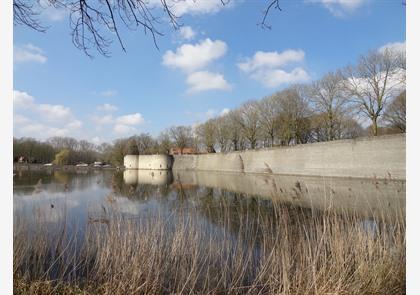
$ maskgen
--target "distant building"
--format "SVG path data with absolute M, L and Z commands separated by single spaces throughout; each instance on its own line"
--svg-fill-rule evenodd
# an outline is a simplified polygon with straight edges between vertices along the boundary
M 197 150 L 193 148 L 189 147 L 185 148 L 182 148 L 184 149 L 178 148 L 171 148 L 169 152 L 170 155 L 190 154 L 198 154 Z

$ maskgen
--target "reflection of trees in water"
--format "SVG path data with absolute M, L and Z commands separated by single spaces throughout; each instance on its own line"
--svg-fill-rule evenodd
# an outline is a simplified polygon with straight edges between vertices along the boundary
M 105 180 L 109 177 L 110 173 L 106 172 L 98 173 L 94 173 L 94 171 L 86 171 L 82 174 L 76 171 L 62 171 L 46 170 L 44 171 L 18 171 L 14 177 L 14 190 L 23 193 L 30 193 L 35 191 L 45 191 L 49 193 L 66 192 L 85 190 L 95 185 L 104 184 L 108 181 Z

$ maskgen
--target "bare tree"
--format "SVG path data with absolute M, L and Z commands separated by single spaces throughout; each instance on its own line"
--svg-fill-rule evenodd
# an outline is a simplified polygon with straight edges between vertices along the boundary
M 308 98 L 314 105 L 314 109 L 320 115 L 316 117 L 318 120 L 323 119 L 327 129 L 327 140 L 333 140 L 337 138 L 336 130 L 340 124 L 341 119 L 346 109 L 347 100 L 344 94 L 344 85 L 342 75 L 336 72 L 337 73 L 328 73 L 321 79 L 314 82 L 306 88 L 306 93 Z
M 166 130 L 165 130 L 161 132 L 158 138 L 159 152 L 159 153 L 164 154 L 169 154 L 171 148 L 173 144 L 170 138 L 169 132 Z
M 216 142 L 218 143 L 221 152 L 225 152 L 229 150 L 229 148 L 231 140 L 232 128 L 233 126 L 230 125 L 229 114 L 227 114 L 220 117 L 215 120 L 215 125 L 216 129 L 215 136 Z
M 39 14 L 36 10 L 34 6 L 36 6 L 37 2 L 29 0 L 13 0 L 13 7 L 14 25 L 24 25 L 30 27 L 30 28 L 40 32 L 45 32 L 46 28 L 42 26 L 38 19 Z
M 72 150 L 76 150 L 78 146 L 78 142 L 76 139 L 69 137 L 64 137 L 56 136 L 48 139 L 47 142 L 53 146 L 56 150 L 67 149 Z
M 125 27 L 132 31 L 140 29 L 146 34 L 150 34 L 155 45 L 157 47 L 157 37 L 163 35 L 160 25 L 168 20 L 174 29 L 180 28 L 179 17 L 175 13 L 175 6 L 184 0 L 162 0 L 152 3 L 148 0 L 47 0 L 43 1 L 43 5 L 39 5 L 39 0 L 13 0 L 14 22 L 15 25 L 24 25 L 43 33 L 47 28 L 41 24 L 38 18 L 41 11 L 48 6 L 57 9 L 64 9 L 68 14 L 73 44 L 87 55 L 92 57 L 91 50 L 95 49 L 101 54 L 108 57 L 110 54 L 109 48 L 113 40 L 117 40 L 122 50 L 126 50 L 123 40 L 121 28 Z M 274 9 L 281 10 L 279 4 L 279 0 L 267 0 L 267 8 L 264 10 L 262 20 L 259 25 L 264 28 L 270 28 L 266 21 L 270 11 Z M 222 5 L 228 4 L 231 0 L 220 0 Z M 206 0 L 196 0 L 199 1 L 208 1 Z
M 238 109 L 230 111 L 226 116 L 227 118 L 227 123 L 230 129 L 229 136 L 234 151 L 242 150 L 244 148 L 243 137 L 242 127 L 240 123 L 241 117 L 240 111 Z
M 385 111 L 383 116 L 384 120 L 384 121 L 388 123 L 390 127 L 396 128 L 400 130 L 402 132 L 406 132 L 406 92 L 404 89 L 404 91 L 394 98 Z
M 382 51 L 371 51 L 367 56 L 361 56 L 357 65 L 348 67 L 343 71 L 346 79 L 346 87 L 353 101 L 360 111 L 372 121 L 372 133 L 375 137 L 378 133 L 378 120 L 386 107 L 389 99 L 395 96 L 397 91 L 399 92 L 404 85 L 404 79 L 401 78 L 405 71 L 401 67 L 401 62 L 398 56 L 392 51 L 388 49 Z
M 310 139 L 310 122 L 311 112 L 308 103 L 301 92 L 301 86 L 293 86 L 279 93 L 278 97 L 281 110 L 279 121 L 280 121 L 280 137 L 283 144 L 288 144 L 307 143 Z
M 193 138 L 192 129 L 190 126 L 174 126 L 169 129 L 169 133 L 172 139 L 176 146 L 180 149 L 182 154 L 183 149 L 187 147 L 192 146 L 193 142 Z
M 278 97 L 277 98 L 276 95 L 277 94 L 264 98 L 258 103 L 258 113 L 260 121 L 262 131 L 265 137 L 268 137 L 270 146 L 273 146 L 276 137 L 279 129 L 279 119 L 281 110 Z
M 210 153 L 214 153 L 215 151 L 216 137 L 216 120 L 214 119 L 210 119 L 203 123 L 197 126 L 196 132 L 198 136 L 200 142 L 204 144 L 206 148 L 206 151 Z
M 341 120 L 340 125 L 338 128 L 338 135 L 340 139 L 351 139 L 356 138 L 362 136 L 364 136 L 366 132 L 365 131 L 361 125 L 353 118 L 349 116 L 344 116 Z
M 257 147 L 257 143 L 259 136 L 260 121 L 259 119 L 258 102 L 256 101 L 248 101 L 241 106 L 238 110 L 238 116 L 235 117 L 239 125 L 241 126 L 243 135 L 247 140 L 251 149 L 255 149 Z
M 141 133 L 140 135 L 136 135 L 129 138 L 130 140 L 134 141 L 137 146 L 139 154 L 143 155 L 146 154 L 152 154 L 156 153 L 158 148 L 156 140 L 149 134 L 147 133 Z

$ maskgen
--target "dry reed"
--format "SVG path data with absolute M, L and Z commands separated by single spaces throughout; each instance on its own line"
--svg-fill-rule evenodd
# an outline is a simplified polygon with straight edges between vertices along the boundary
M 369 220 L 342 212 L 306 210 L 283 205 L 276 202 L 248 202 L 243 205 L 221 198 L 204 202 L 192 208 L 178 208 L 168 215 L 164 212 L 158 212 L 136 219 L 127 218 L 108 207 L 100 218 L 92 218 L 82 229 L 83 235 L 78 234 L 76 230 L 69 231 L 69 224 L 64 224 L 53 229 L 39 224 L 30 226 L 18 218 L 15 222 L 14 241 L 14 285 L 16 294 L 255 294 L 405 294 L 405 214 L 399 213 L 393 222 L 384 222 L 382 216 L 375 216 Z

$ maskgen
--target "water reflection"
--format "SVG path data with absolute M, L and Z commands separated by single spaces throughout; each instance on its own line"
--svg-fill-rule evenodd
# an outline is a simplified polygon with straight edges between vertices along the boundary
M 333 209 L 357 212 L 366 216 L 371 216 L 377 213 L 383 213 L 385 218 L 402 212 L 397 212 L 395 208 L 405 209 L 405 181 L 387 179 L 383 180 L 371 179 L 331 178 L 321 177 L 255 174 L 235 173 L 220 173 L 199 171 L 174 171 L 172 176 L 172 171 L 165 171 L 161 174 L 153 174 L 153 172 L 141 170 L 124 171 L 124 183 L 128 185 L 145 184 L 152 184 L 169 185 L 182 195 L 196 187 L 204 187 L 218 189 L 271 199 L 280 200 L 285 203 L 304 208 L 314 208 L 322 210 Z M 137 173 L 137 182 L 135 181 Z
M 234 212 L 246 205 L 248 214 L 256 203 L 259 210 L 266 208 L 269 213 L 272 199 L 292 208 L 319 210 L 334 210 L 352 214 L 356 213 L 367 218 L 377 215 L 385 219 L 391 219 L 400 214 L 405 214 L 405 181 L 331 178 L 273 175 L 251 175 L 247 174 L 182 171 L 164 171 L 128 170 L 123 172 L 105 171 L 85 171 L 85 175 L 75 172 L 53 171 L 20 171 L 14 178 L 14 218 L 23 218 L 29 221 L 40 215 L 45 223 L 67 222 L 74 220 L 82 224 L 91 218 L 103 215 L 111 210 L 130 216 L 141 216 L 146 213 L 157 212 L 169 215 L 181 208 L 185 213 L 188 208 L 196 208 L 208 222 L 216 224 L 219 218 L 215 208 L 222 202 L 227 202 L 226 208 Z
M 94 273 L 102 275 L 101 269 L 115 276 L 118 289 L 143 286 L 143 282 L 132 283 L 139 278 L 138 271 L 144 269 L 146 273 L 163 272 L 152 277 L 163 279 L 156 286 L 168 286 L 166 291 L 158 289 L 158 293 L 177 294 L 182 292 L 168 282 L 177 282 L 184 287 L 190 278 L 191 269 L 198 268 L 191 293 L 227 293 L 223 288 L 216 292 L 214 287 L 236 271 L 241 274 L 241 286 L 260 285 L 259 279 L 268 273 L 266 286 L 272 286 L 271 278 L 275 278 L 274 295 L 284 288 L 280 279 L 292 275 L 286 280 L 296 282 L 297 287 L 308 283 L 308 291 L 314 283 L 313 267 L 318 264 L 323 270 L 330 269 L 332 274 L 342 273 L 344 277 L 355 277 L 352 269 L 367 270 L 359 274 L 362 279 L 371 273 L 371 269 L 386 269 L 385 273 L 394 273 L 405 260 L 405 182 L 388 180 L 347 179 L 182 171 L 112 171 L 87 171 L 83 174 L 74 172 L 52 171 L 21 172 L 14 176 L 14 253 L 17 275 L 29 274 L 35 280 L 72 280 L 83 283 L 95 264 Z M 93 282 L 103 285 L 95 276 L 89 276 Z M 230 293 L 237 293 L 236 277 L 234 287 Z M 293 289 L 289 294 L 302 294 Z M 328 282 L 336 282 L 334 275 Z M 343 293 L 357 294 L 355 290 Z M 359 267 L 362 260 L 366 267 Z M 157 260 L 162 263 L 156 267 Z

